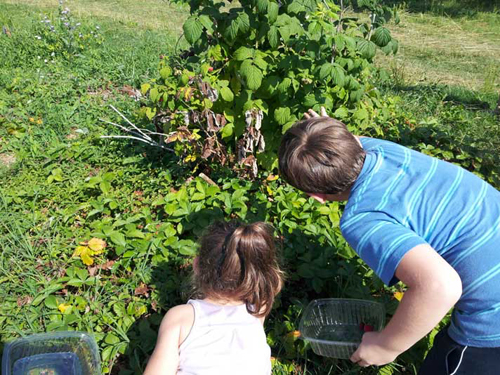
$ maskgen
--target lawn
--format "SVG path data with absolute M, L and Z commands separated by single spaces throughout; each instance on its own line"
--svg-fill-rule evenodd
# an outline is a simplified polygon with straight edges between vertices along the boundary
M 109 106 L 114 106 L 133 121 L 145 121 L 137 115 L 144 99 L 139 92 L 142 84 L 157 78 L 160 55 L 170 55 L 188 45 L 180 35 L 189 7 L 161 0 L 70 1 L 66 4 L 85 41 L 60 47 L 55 41 L 45 44 L 36 37 L 47 31 L 46 15 L 53 23 L 58 16 L 58 1 L 0 0 L 0 55 L 0 283 L 0 348 L 11 339 L 34 332 L 61 330 L 81 330 L 93 332 L 101 350 L 103 372 L 123 375 L 141 373 L 154 346 L 159 323 L 167 308 L 184 301 L 189 292 L 188 277 L 198 237 L 210 221 L 231 217 L 248 221 L 263 220 L 273 223 L 283 240 L 283 255 L 288 271 L 287 283 L 265 327 L 273 353 L 274 374 L 414 374 L 432 339 L 432 334 L 394 363 L 377 370 L 360 370 L 347 361 L 318 358 L 296 334 L 302 309 L 311 298 L 334 296 L 380 300 L 391 316 L 399 302 L 393 295 L 404 287 L 385 287 L 343 241 L 338 226 L 342 205 L 334 203 L 322 207 L 265 172 L 254 180 L 237 178 L 227 171 L 217 170 L 210 176 L 212 183 L 171 154 L 122 140 L 101 139 L 101 135 L 115 134 L 108 121 L 122 123 L 123 119 Z M 400 42 L 400 52 L 394 56 L 377 55 L 376 64 L 388 70 L 375 81 L 390 106 L 392 131 L 385 136 L 466 167 L 500 188 L 500 122 L 492 112 L 500 91 L 500 13 L 480 12 L 458 16 L 450 16 L 402 8 L 400 25 L 389 24 L 390 31 Z M 75 251 L 79 245 L 86 248 L 92 238 L 104 239 L 107 246 L 84 257 Z

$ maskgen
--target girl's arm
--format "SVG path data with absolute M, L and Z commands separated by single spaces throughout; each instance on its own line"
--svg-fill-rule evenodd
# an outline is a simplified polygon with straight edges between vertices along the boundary
M 173 375 L 177 374 L 179 362 L 179 347 L 189 333 L 194 321 L 194 312 L 192 306 L 188 305 L 181 305 L 173 307 L 169 310 L 163 319 L 161 324 L 155 349 L 148 362 L 144 375 Z

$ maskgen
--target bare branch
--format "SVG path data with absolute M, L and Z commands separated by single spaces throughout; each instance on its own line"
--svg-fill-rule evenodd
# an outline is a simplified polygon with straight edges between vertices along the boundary
M 145 134 L 134 124 L 129 120 L 119 111 L 112 105 L 109 106 L 116 112 L 129 124 L 142 135 L 146 138 L 150 140 L 152 140 L 149 136 Z
M 100 136 L 100 138 L 117 139 L 131 139 L 139 141 L 148 144 L 148 145 L 157 147 L 170 151 L 175 152 L 173 149 L 169 148 L 158 143 L 154 141 L 149 141 L 143 138 L 131 136 L 130 136 L 110 135 L 112 136 Z

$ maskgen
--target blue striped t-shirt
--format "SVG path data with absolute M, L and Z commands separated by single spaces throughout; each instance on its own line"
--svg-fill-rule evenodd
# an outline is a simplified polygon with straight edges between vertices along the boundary
M 500 192 L 475 175 L 457 166 L 409 149 L 391 142 L 370 138 L 361 138 L 362 145 L 367 153 L 363 168 L 351 191 L 340 225 L 344 237 L 360 256 L 386 284 L 392 285 L 398 281 L 395 277 L 395 271 L 406 252 L 420 244 L 430 244 L 461 276 L 463 293 L 455 307 L 449 332 L 450 336 L 460 344 L 479 347 L 500 347 Z

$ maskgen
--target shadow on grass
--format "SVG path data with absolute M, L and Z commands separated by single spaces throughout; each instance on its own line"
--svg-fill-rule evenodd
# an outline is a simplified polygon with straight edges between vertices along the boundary
M 480 12 L 491 12 L 500 13 L 500 1 L 496 0 L 382 0 L 382 3 L 392 6 L 402 6 L 410 12 L 421 13 L 428 13 L 436 15 L 444 15 L 454 17 L 473 16 Z
M 447 101 L 459 105 L 463 105 L 468 110 L 492 111 L 495 107 L 498 96 L 492 93 L 487 94 L 474 91 L 458 86 L 440 85 L 391 85 L 389 89 L 397 94 L 403 94 L 407 93 L 416 95 L 422 97 L 434 97 L 439 98 L 440 101 Z
M 470 171 L 478 174 L 498 189 L 500 185 L 500 157 L 497 151 L 500 147 L 500 120 L 493 112 L 499 98 L 495 93 L 486 94 L 473 91 L 464 88 L 440 85 L 417 85 L 413 86 L 399 86 L 381 87 L 387 95 L 397 94 L 401 99 L 398 105 L 400 114 L 396 121 L 399 131 L 392 133 L 387 133 L 386 139 L 420 151 L 429 152 L 434 156 L 459 165 Z

